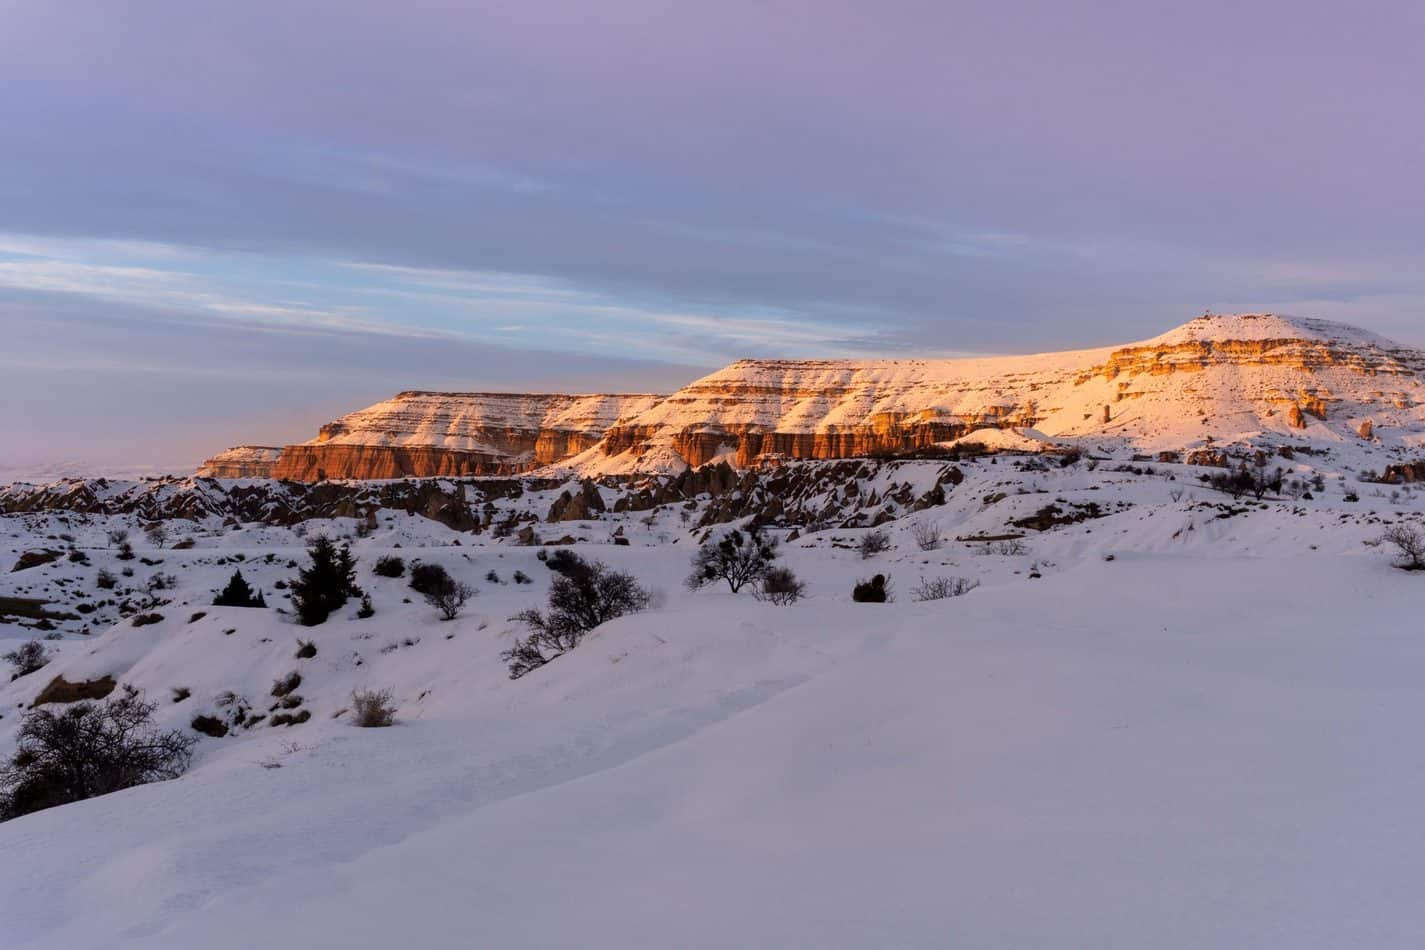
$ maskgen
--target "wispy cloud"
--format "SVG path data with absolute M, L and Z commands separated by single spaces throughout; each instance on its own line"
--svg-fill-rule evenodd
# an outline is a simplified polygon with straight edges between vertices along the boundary
M 603 354 L 708 365 L 743 355 L 819 356 L 869 352 L 887 345 L 871 323 L 760 309 L 702 311 L 614 295 L 543 275 L 416 267 L 375 262 L 227 253 L 144 243 L 40 238 L 11 234 L 0 241 L 0 289 L 75 295 L 173 311 L 176 319 L 201 314 L 269 332 L 339 331 L 417 338 L 487 339 L 537 350 L 576 351 L 593 349 Z M 293 271 L 305 275 L 299 281 L 282 276 Z

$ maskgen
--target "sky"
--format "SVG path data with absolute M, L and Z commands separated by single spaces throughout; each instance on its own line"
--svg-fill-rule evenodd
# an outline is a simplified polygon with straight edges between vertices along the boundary
M 333 417 L 409 388 L 565 391 L 666 391 L 738 357 L 962 355 L 1088 347 L 1148 338 L 1206 311 L 1267 310 L 1350 321 L 1407 343 L 1425 344 L 1425 135 L 1417 100 L 1425 82 L 1425 7 L 1410 3 L 1223 2 L 916 2 L 604 0 L 600 2 L 192 2 L 188 0 L 0 0 L 0 468 L 66 462 L 186 465 L 231 444 L 300 442 Z

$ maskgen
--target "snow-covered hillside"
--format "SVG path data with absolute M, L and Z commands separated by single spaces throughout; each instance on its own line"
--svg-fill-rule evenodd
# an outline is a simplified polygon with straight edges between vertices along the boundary
M 1235 498 L 1201 484 L 1201 466 L 994 454 L 949 462 L 821 463 L 787 466 L 750 490 L 817 513 L 772 528 L 808 596 L 790 607 L 682 584 L 692 553 L 747 491 L 733 484 L 649 507 L 616 509 L 643 487 L 496 481 L 467 504 L 490 512 L 467 531 L 395 506 L 291 522 L 292 508 L 263 508 L 274 520 L 241 522 L 224 513 L 261 483 L 158 485 L 168 502 L 196 511 L 186 492 L 207 491 L 212 513 L 166 520 L 162 547 L 145 537 L 137 514 L 65 510 L 59 493 L 48 508 L 0 517 L 0 570 L 39 549 L 57 552 L 53 561 L 0 575 L 0 606 L 26 597 L 55 612 L 51 663 L 0 688 L 0 754 L 8 755 L 26 708 L 55 676 L 73 684 L 110 676 L 156 700 L 160 725 L 187 731 L 200 714 L 231 727 L 221 738 L 202 735 L 187 775 L 0 823 L 0 944 L 8 948 L 332 946 L 527 947 L 990 947 L 1414 947 L 1425 920 L 1413 884 L 1425 869 L 1419 808 L 1425 763 L 1411 753 L 1425 654 L 1417 623 L 1425 576 L 1397 570 L 1376 540 L 1388 525 L 1425 525 L 1425 490 L 1362 482 L 1311 457 L 1286 458 L 1283 491 Z M 648 611 L 605 623 L 579 648 L 514 681 L 499 654 L 525 629 L 510 617 L 543 602 L 552 573 L 510 524 L 636 575 L 655 595 Z M 350 540 L 375 615 L 361 620 L 354 600 L 323 625 L 304 628 L 276 609 L 212 607 L 212 596 L 237 569 L 278 608 L 316 533 Z M 378 556 L 440 564 L 479 591 L 456 620 L 446 621 L 401 579 L 373 573 Z M 393 729 L 355 729 L 348 720 L 354 688 L 391 689 L 399 714 Z M 877 572 L 891 577 L 894 603 L 852 603 L 852 584 Z M 15 614 L 0 624 L 5 649 L 43 633 L 44 622 Z M 961 597 L 917 602 L 923 580 L 979 582 Z M 602 496 L 594 517 L 546 522 L 585 491 Z M 864 559 L 857 544 L 873 530 L 886 533 L 889 549 Z M 123 561 L 107 533 L 128 528 L 136 557 Z M 301 681 L 280 698 L 272 687 L 295 672 Z M 94 586 L 100 570 L 117 576 L 113 591 Z
M 1151 340 L 1115 348 L 989 359 L 830 361 L 741 361 L 693 383 L 638 415 L 621 417 L 597 446 L 563 464 L 586 474 L 678 469 L 723 457 L 746 466 L 767 455 L 822 458 L 896 453 L 955 438 L 980 427 L 1032 427 L 1049 436 L 1094 447 L 1115 446 L 1143 453 L 1182 452 L 1220 444 L 1278 445 L 1290 441 L 1341 449 L 1354 456 L 1377 454 L 1394 457 L 1425 444 L 1425 354 L 1353 327 L 1321 320 L 1254 314 L 1201 317 Z

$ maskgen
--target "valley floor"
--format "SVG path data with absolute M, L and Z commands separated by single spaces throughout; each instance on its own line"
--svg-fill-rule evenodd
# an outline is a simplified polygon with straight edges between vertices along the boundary
M 159 700 L 161 722 L 179 728 L 227 689 L 266 709 L 271 680 L 299 669 L 310 722 L 202 741 L 194 768 L 182 777 L 0 823 L 0 944 L 7 948 L 493 947 L 1118 948 L 1415 948 L 1425 930 L 1425 755 L 1417 736 L 1425 711 L 1425 576 L 1392 569 L 1385 552 L 1361 546 L 1375 516 L 1279 506 L 1216 520 L 1135 482 L 1132 509 L 1031 537 L 1027 555 L 968 557 L 962 544 L 923 554 L 893 525 L 895 548 L 869 564 L 833 540 L 857 532 L 829 530 L 785 545 L 786 558 L 812 589 L 806 601 L 782 608 L 716 590 L 681 591 L 691 541 L 653 543 L 654 525 L 622 547 L 591 536 L 578 550 L 635 572 L 659 592 L 653 609 L 606 624 L 575 651 L 514 682 L 498 659 L 517 609 L 539 602 L 549 577 L 531 547 L 450 545 L 456 534 L 421 518 L 396 518 L 356 546 L 377 616 L 299 628 L 276 612 L 203 606 L 234 566 L 212 558 L 245 552 L 244 571 L 278 603 L 273 583 L 303 551 L 288 529 L 242 528 L 188 550 L 155 552 L 187 598 L 162 609 L 163 622 L 62 640 L 52 666 L 0 688 L 0 737 L 6 749 L 37 680 L 118 672 Z M 375 554 L 395 552 L 437 561 L 482 587 L 462 618 L 442 623 L 398 580 L 370 574 Z M 355 685 L 395 688 L 401 721 L 391 729 L 356 729 L 334 715 Z M 959 598 L 916 603 L 907 594 L 918 574 L 977 575 L 984 585 Z M 962 487 L 939 517 L 952 532 L 986 529 L 982 486 Z M 849 583 L 874 569 L 892 572 L 900 597 L 888 605 L 850 603 Z M 1083 476 L 1049 473 L 1050 492 L 1090 491 Z M 311 637 L 317 656 L 294 660 L 297 637 Z M 1104 475 L 1094 497 L 1117 498 Z M 518 568 L 536 583 L 509 583 Z
M 1425 759 L 1416 735 L 1425 705 L 1418 579 L 1366 561 L 1142 558 L 1088 565 L 1025 587 L 983 591 L 947 604 L 815 605 L 784 610 L 725 600 L 677 619 L 655 612 L 619 622 L 549 668 L 528 704 L 472 697 L 471 713 L 363 731 L 327 726 L 290 753 L 265 737 L 179 780 L 33 815 L 0 830 L 0 889 L 7 946 L 88 947 L 418 946 L 1193 947 L 1416 947 L 1425 919 L 1417 888 L 1425 869 Z

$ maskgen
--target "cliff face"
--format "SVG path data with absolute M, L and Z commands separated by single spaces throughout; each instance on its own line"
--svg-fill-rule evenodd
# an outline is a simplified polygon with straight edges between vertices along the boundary
M 1029 440 L 1093 441 L 1090 446 L 1128 445 L 1136 452 L 1190 452 L 1233 443 L 1266 442 L 1371 445 L 1413 450 L 1425 444 L 1425 353 L 1342 324 L 1269 315 L 1201 317 L 1156 338 L 1125 346 L 1039 355 L 953 360 L 741 360 L 666 397 L 646 395 L 586 396 L 408 392 L 328 424 L 312 442 L 285 447 L 269 466 L 272 477 L 301 480 L 514 474 L 545 467 L 567 468 L 586 475 L 673 472 L 722 460 L 740 468 L 779 458 L 828 459 L 909 452 L 989 429 L 1035 429 Z M 221 463 L 226 453 L 210 461 L 204 470 L 254 474 L 263 461 Z
M 412 391 L 348 415 L 323 427 L 314 441 L 284 447 L 271 469 L 271 477 L 300 481 L 515 474 L 563 460 L 598 443 L 608 426 L 622 413 L 642 411 L 663 397 L 648 395 L 593 395 L 470 393 L 437 393 Z
M 452 450 L 440 447 L 343 444 L 301 444 L 284 447 L 280 460 L 273 466 L 271 477 L 296 481 L 313 482 L 328 479 L 390 479 L 410 477 L 443 477 L 515 474 L 532 466 L 517 464 L 498 454 Z
M 203 462 L 195 474 L 204 477 L 227 478 L 270 478 L 282 450 L 278 447 L 260 446 L 239 446 L 226 450 Z
M 770 457 L 831 458 L 910 451 L 986 428 L 1033 428 L 1052 438 L 1120 441 L 1146 452 L 1174 451 L 1272 436 L 1331 443 L 1367 441 L 1406 445 L 1425 437 L 1424 353 L 1341 324 L 1268 315 L 1204 316 L 1154 339 L 1123 347 L 1019 357 L 930 361 L 741 361 L 693 383 L 639 415 L 625 417 L 612 426 L 601 445 L 570 462 L 589 474 L 674 469 L 722 458 L 742 467 Z

